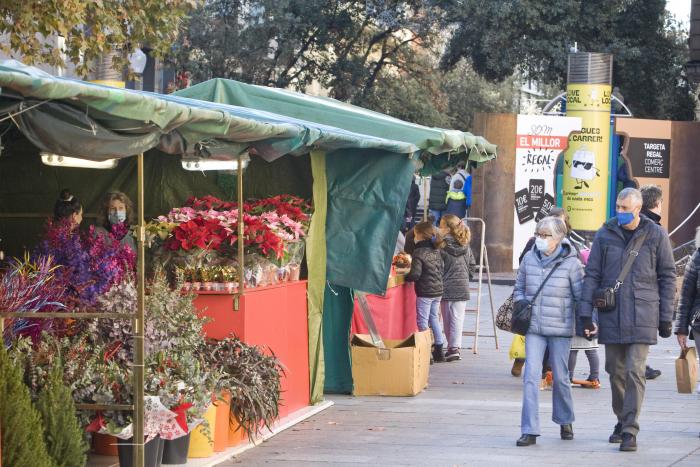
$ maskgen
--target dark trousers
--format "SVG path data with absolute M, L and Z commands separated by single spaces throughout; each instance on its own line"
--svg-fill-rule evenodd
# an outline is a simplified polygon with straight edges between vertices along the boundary
M 645 392 L 645 369 L 649 348 L 649 344 L 605 344 L 606 356 L 605 368 L 610 377 L 612 396 L 612 407 L 618 421 L 622 426 L 622 432 L 630 433 L 636 436 L 639 431 L 639 425 L 638 421 Z

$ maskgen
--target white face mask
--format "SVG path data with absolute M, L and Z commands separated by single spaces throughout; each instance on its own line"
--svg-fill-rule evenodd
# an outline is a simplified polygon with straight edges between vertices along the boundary
M 538 250 L 543 253 L 545 253 L 550 249 L 548 240 L 541 238 L 537 237 L 535 241 L 535 245 Z
M 121 223 L 125 221 L 126 219 L 126 212 L 121 210 L 118 211 L 109 213 L 108 218 L 109 222 L 113 225 Z

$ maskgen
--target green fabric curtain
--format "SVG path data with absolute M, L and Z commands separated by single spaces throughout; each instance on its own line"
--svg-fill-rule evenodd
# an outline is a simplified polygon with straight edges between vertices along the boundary
M 327 284 L 325 290 L 323 318 L 323 332 L 325 372 L 325 382 L 324 389 L 326 393 L 351 394 L 353 387 L 353 382 L 351 368 L 351 359 L 349 343 L 349 338 L 354 301 L 351 289 L 333 284 Z
M 311 151 L 311 163 L 313 178 L 314 211 L 307 241 L 307 266 L 309 271 L 308 290 L 308 318 L 309 340 L 308 344 L 310 367 L 310 397 L 312 403 L 320 402 L 323 398 L 324 372 L 322 326 L 324 291 L 326 280 L 326 232 L 325 232 L 327 205 L 326 154 L 321 151 Z
M 326 235 L 328 247 L 327 278 L 329 282 L 380 295 L 385 292 L 393 254 L 415 166 L 413 161 L 404 156 L 382 153 L 375 151 L 361 151 L 341 150 L 327 155 L 328 195 L 328 217 L 326 225 Z

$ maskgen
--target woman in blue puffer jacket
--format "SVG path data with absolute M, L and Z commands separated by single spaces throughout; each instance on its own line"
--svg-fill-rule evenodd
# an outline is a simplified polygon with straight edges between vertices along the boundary
M 555 217 L 546 217 L 537 224 L 535 235 L 535 248 L 526 254 L 518 271 L 513 297 L 516 309 L 528 303 L 532 303 L 532 317 L 526 337 L 526 354 L 521 425 L 521 437 L 517 443 L 518 447 L 533 445 L 540 433 L 538 408 L 539 388 L 544 350 L 548 347 L 553 373 L 553 421 L 560 425 L 560 437 L 565 440 L 573 440 L 573 428 L 574 414 L 568 370 L 568 360 L 571 340 L 575 333 L 575 304 L 580 299 L 583 280 L 583 267 L 577 256 L 577 252 L 566 238 L 567 228 L 563 220 Z M 593 323 L 585 322 L 583 327 L 594 333 Z M 546 279 L 546 283 L 536 298 L 537 291 Z

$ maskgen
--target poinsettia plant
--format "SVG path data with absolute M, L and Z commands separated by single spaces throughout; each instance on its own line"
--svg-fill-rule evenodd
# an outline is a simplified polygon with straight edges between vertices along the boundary
M 190 198 L 184 207 L 174 208 L 165 216 L 158 217 L 148 228 L 152 236 L 167 254 L 166 260 L 180 253 L 191 256 L 189 263 L 195 262 L 197 267 L 202 265 L 203 252 L 214 252 L 221 256 L 235 259 L 237 250 L 239 213 L 237 203 L 223 201 L 212 196 L 206 196 L 201 198 Z M 311 206 L 303 199 L 287 195 L 246 202 L 243 206 L 243 237 L 246 254 L 257 254 L 278 264 L 285 258 L 289 245 L 300 242 L 305 236 L 309 228 Z

